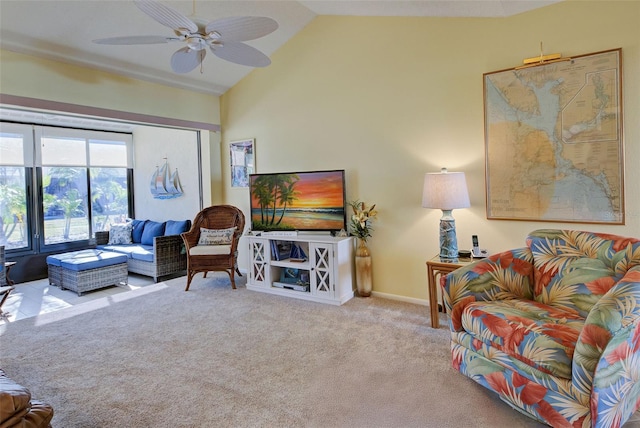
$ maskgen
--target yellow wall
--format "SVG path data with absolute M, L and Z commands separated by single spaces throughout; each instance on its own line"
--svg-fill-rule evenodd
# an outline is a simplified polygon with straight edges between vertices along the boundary
M 175 88 L 125 77 L 97 70 L 34 57 L 0 49 L 0 92 L 6 94 L 122 111 L 216 124 L 220 124 L 219 97 Z
M 228 142 L 255 137 L 257 172 L 344 168 L 347 172 L 348 198 L 378 203 L 380 213 L 370 245 L 374 258 L 374 291 L 421 302 L 427 298 L 425 260 L 437 253 L 440 211 L 420 208 L 423 173 L 438 171 L 442 166 L 466 172 L 473 207 L 455 211 L 460 248 L 469 248 L 471 234 L 478 234 L 482 245 L 494 252 L 522 245 L 527 232 L 538 227 L 569 227 L 640 236 L 640 200 L 635 189 L 640 181 L 640 36 L 640 1 L 587 2 L 570 0 L 510 18 L 480 19 L 336 17 L 319 17 L 274 54 L 272 66 L 255 71 L 220 98 L 122 77 L 100 71 L 0 50 L 0 93 L 222 125 L 223 134 L 209 134 L 212 202 L 237 204 L 248 213 L 248 189 L 230 187 Z M 482 73 L 518 66 L 523 58 L 538 55 L 541 40 L 546 53 L 561 52 L 565 57 L 621 47 L 623 51 L 625 135 L 626 226 L 617 226 L 501 221 L 487 221 L 485 213 Z
M 275 172 L 345 168 L 349 198 L 378 204 L 379 216 L 370 244 L 374 259 L 374 292 L 422 302 L 427 298 L 425 261 L 438 252 L 438 225 L 441 211 L 420 208 L 424 172 L 437 172 L 443 166 L 466 173 L 473 207 L 454 211 L 460 248 L 470 248 L 471 234 L 478 234 L 482 246 L 494 252 L 522 246 L 527 233 L 539 227 L 569 227 L 640 237 L 640 198 L 636 190 L 640 177 L 640 78 L 640 2 L 563 2 L 511 18 L 481 19 L 406 18 L 396 17 L 318 17 L 272 56 L 272 66 L 255 71 L 221 97 L 223 186 L 226 202 L 240 206 L 248 213 L 248 189 L 229 187 L 228 142 L 255 137 L 257 172 Z M 538 55 L 541 40 L 546 53 L 561 52 L 565 57 L 621 47 L 623 51 L 626 174 L 626 226 L 486 220 L 485 207 L 483 97 L 483 73 L 521 65 L 522 59 Z
M 97 70 L 39 58 L 0 49 L 0 93 L 72 104 L 203 123 L 220 124 L 220 106 L 219 97 L 137 80 Z M 202 131 L 203 159 L 208 160 L 202 167 L 208 174 L 204 181 L 204 201 L 206 205 L 212 202 L 221 202 L 220 179 L 220 133 Z M 168 156 L 171 163 L 172 151 L 180 150 L 172 133 L 164 132 L 150 137 L 145 153 L 155 153 L 154 159 L 136 158 L 139 163 L 151 162 L 153 168 L 164 156 Z M 136 142 L 141 145 L 143 137 L 148 132 L 140 132 Z M 145 201 L 135 201 L 143 212 L 145 207 Z M 197 186 L 190 188 L 191 195 L 195 190 L 197 199 Z M 150 174 L 145 173 L 144 178 L 140 177 L 146 183 Z M 195 160 L 191 159 L 191 163 L 185 166 L 192 166 Z

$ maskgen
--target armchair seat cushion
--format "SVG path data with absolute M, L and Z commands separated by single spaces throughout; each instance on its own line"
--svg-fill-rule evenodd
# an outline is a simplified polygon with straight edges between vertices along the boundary
M 198 245 L 189 249 L 189 255 L 193 256 L 216 255 L 227 255 L 231 254 L 231 245 Z
M 516 360 L 542 372 L 571 380 L 571 364 L 577 339 L 584 324 L 584 319 L 576 317 L 574 313 L 555 308 L 530 300 L 513 299 L 493 302 L 474 302 L 465 307 L 462 316 L 462 328 L 478 341 L 503 352 Z

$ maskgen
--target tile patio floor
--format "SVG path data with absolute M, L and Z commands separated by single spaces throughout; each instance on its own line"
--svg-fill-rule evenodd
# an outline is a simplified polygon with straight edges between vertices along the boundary
M 142 275 L 129 274 L 127 285 L 113 286 L 93 291 L 86 292 L 79 296 L 75 292 L 68 290 L 62 290 L 54 285 L 50 285 L 47 278 L 30 282 L 15 284 L 15 288 L 11 293 L 2 308 L 3 315 L 0 319 L 0 325 L 22 319 L 70 307 L 77 304 L 128 291 L 154 284 L 153 279 Z

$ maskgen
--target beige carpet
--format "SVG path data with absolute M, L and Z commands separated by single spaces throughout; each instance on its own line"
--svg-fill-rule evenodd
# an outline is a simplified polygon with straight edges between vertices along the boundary
M 56 412 L 53 422 L 55 428 L 90 427 L 537 427 L 541 426 L 501 402 L 495 396 L 451 368 L 447 328 L 430 329 L 427 307 L 376 298 L 357 298 L 337 307 L 248 291 L 242 278 L 236 291 L 231 289 L 224 274 L 205 279 L 198 275 L 188 292 L 184 292 L 184 277 L 48 314 L 7 324 L 0 337 L 0 366 L 14 379 L 31 389 L 34 396 L 52 403 Z

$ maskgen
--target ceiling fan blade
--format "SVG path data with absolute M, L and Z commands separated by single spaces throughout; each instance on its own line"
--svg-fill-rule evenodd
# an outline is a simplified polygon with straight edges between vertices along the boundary
M 265 67 L 271 64 L 271 60 L 263 53 L 257 49 L 241 42 L 225 41 L 222 45 L 212 46 L 211 49 L 214 54 L 220 58 L 237 64 L 254 67 Z
M 197 32 L 198 30 L 197 25 L 188 18 L 179 12 L 167 6 L 155 1 L 149 0 L 134 0 L 134 2 L 138 8 L 158 22 L 174 30 L 177 30 L 183 28 L 188 30 L 191 32 Z
M 201 64 L 206 54 L 206 50 L 193 50 L 187 47 L 184 47 L 175 52 L 172 56 L 171 63 L 172 70 L 177 73 L 187 73 L 193 70 Z
M 99 44 L 116 45 L 128 45 L 151 44 L 160 44 L 167 43 L 170 41 L 177 41 L 182 39 L 174 38 L 170 38 L 162 36 L 125 36 L 123 37 L 117 37 L 98 39 L 93 40 L 93 43 Z
M 240 42 L 259 38 L 271 33 L 278 28 L 278 23 L 273 19 L 266 17 L 261 17 L 241 16 L 239 17 L 231 17 L 219 19 L 211 22 L 206 26 L 205 31 L 207 34 L 215 31 L 220 34 L 222 40 L 236 41 Z

